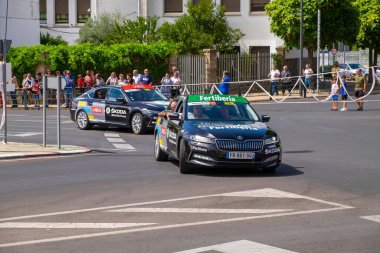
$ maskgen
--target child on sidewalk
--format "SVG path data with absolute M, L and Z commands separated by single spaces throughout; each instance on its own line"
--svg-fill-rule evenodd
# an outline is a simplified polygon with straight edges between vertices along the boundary
M 342 109 L 341 107 L 340 111 L 347 111 L 347 101 L 346 103 L 348 95 L 347 94 L 347 90 L 346 77 L 344 74 L 342 77 L 341 87 L 340 85 L 340 90 L 341 98 L 343 102 L 342 103 Z
M 37 109 L 40 110 L 40 100 L 39 102 L 40 96 L 39 98 L 40 90 L 40 86 L 37 80 L 32 84 L 32 90 L 31 90 L 34 96 L 35 106 L 33 107 Z
M 331 110 L 336 111 L 338 110 L 338 90 L 339 88 L 337 83 L 337 79 L 334 77 L 331 82 L 331 91 L 330 95 L 333 101 L 332 107 Z

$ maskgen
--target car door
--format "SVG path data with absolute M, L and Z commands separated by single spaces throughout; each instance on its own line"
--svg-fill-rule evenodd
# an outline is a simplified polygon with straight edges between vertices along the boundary
M 130 112 L 130 108 L 129 103 L 127 99 L 121 90 L 117 88 L 111 88 L 108 93 L 106 100 L 105 115 L 106 122 L 113 124 L 122 125 L 127 125 L 127 121 L 129 117 Z
M 180 120 L 174 120 L 168 119 L 167 131 L 166 134 L 168 151 L 172 156 L 177 157 L 177 151 L 179 143 L 178 144 L 178 139 L 179 139 L 182 127 L 183 111 L 184 100 L 180 99 L 178 103 L 174 112 L 178 113 L 180 116 Z
M 108 89 L 104 88 L 99 88 L 98 90 L 97 88 L 93 94 L 93 99 L 90 101 L 88 101 L 88 105 L 91 111 L 91 117 L 88 118 L 92 118 L 94 122 L 105 122 L 105 117 L 104 113 L 106 101 L 106 99 L 105 99 L 107 95 Z

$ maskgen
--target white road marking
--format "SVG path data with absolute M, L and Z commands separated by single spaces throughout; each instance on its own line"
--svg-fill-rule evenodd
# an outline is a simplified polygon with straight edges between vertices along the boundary
M 70 240 L 89 238 L 114 235 L 126 234 L 138 232 L 151 231 L 176 228 L 182 228 L 203 225 L 208 225 L 221 223 L 232 222 L 254 220 L 254 219 L 271 218 L 285 216 L 290 216 L 304 214 L 316 213 L 347 209 L 343 207 L 334 207 L 336 208 L 321 209 L 305 211 L 294 212 L 278 214 L 271 214 L 265 215 L 236 218 L 217 220 L 202 221 L 198 222 L 177 224 L 158 226 L 139 228 L 97 233 L 86 234 L 71 236 L 34 240 L 18 242 L 1 244 L 0 243 L 0 248 L 12 247 L 26 245 L 54 242 Z
M 134 150 L 136 149 L 131 145 L 129 144 L 118 144 L 112 143 L 114 147 L 115 146 L 118 150 L 119 149 Z
M 123 139 L 119 138 L 107 138 L 108 141 L 114 143 L 125 143 L 125 141 Z
M 38 135 L 42 135 L 44 133 L 40 132 L 25 132 L 27 133 L 14 134 L 10 133 L 12 134 L 9 134 L 9 136 L 20 137 L 26 137 Z
M 104 136 L 107 137 L 120 137 L 120 135 L 119 134 L 109 133 L 104 133 Z
M 238 241 L 227 243 L 210 246 L 194 249 L 177 252 L 175 253 L 198 253 L 215 250 L 216 251 L 226 253 L 296 253 L 296 252 L 283 249 L 271 246 L 250 241 L 246 240 L 241 240 L 239 241 Z
M 94 229 L 106 229 L 123 228 L 141 226 L 154 225 L 157 223 L 50 223 L 28 222 L 8 222 L 6 223 L 0 223 L 0 228 L 20 228 L 43 229 L 66 229 L 70 228 L 73 229 L 77 228 Z
M 262 189 L 247 191 L 236 192 L 221 194 L 221 196 L 236 197 L 243 197 L 264 198 L 305 198 L 305 196 L 300 195 L 269 188 L 265 188 L 263 189 Z
M 227 196 L 227 195 L 231 196 L 239 193 L 239 195 L 244 193 L 244 191 L 236 192 L 220 194 L 202 195 L 198 196 L 178 198 L 172 199 L 161 200 L 146 202 L 135 203 L 110 206 L 99 207 L 95 208 L 81 209 L 67 211 L 47 213 L 42 214 L 30 215 L 20 216 L 0 219 L 0 222 L 15 220 L 24 219 L 43 217 L 59 215 L 78 213 L 86 212 L 99 211 L 109 210 L 113 209 L 126 208 L 136 206 L 156 204 L 175 202 L 182 201 L 199 199 L 213 197 Z M 345 209 L 354 208 L 354 207 L 338 204 L 340 203 L 329 202 L 314 198 L 306 197 L 308 196 L 303 196 L 304 199 L 309 199 L 309 200 L 317 202 L 335 206 L 340 207 L 340 209 Z M 263 189 L 264 190 L 271 190 L 280 191 L 275 189 L 267 188 Z M 283 191 L 284 193 L 293 194 L 287 192 Z M 245 191 L 248 192 L 253 192 L 251 191 Z
M 255 214 L 253 213 L 262 214 L 267 213 L 286 212 L 293 211 L 293 209 L 214 209 L 194 208 L 124 208 L 126 209 L 109 210 L 105 212 L 130 212 L 159 213 L 209 213 L 214 214 L 212 213 L 225 214 Z
M 361 218 L 373 221 L 378 222 L 380 223 L 380 215 L 374 215 L 372 216 L 362 216 Z

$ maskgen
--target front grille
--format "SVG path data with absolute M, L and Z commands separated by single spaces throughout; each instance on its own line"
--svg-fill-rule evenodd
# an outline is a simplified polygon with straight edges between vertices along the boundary
M 240 142 L 239 141 L 231 140 L 216 140 L 216 144 L 218 148 L 219 149 L 225 151 L 259 151 L 263 148 L 263 144 L 264 144 L 263 140 L 248 140 Z

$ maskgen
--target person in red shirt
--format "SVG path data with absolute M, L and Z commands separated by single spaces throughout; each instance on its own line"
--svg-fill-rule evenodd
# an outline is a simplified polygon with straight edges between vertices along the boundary
M 87 70 L 86 73 L 86 75 L 84 79 L 84 82 L 86 90 L 90 90 L 94 85 L 95 83 L 95 79 L 91 71 L 89 70 Z
M 80 94 L 83 94 L 85 91 L 85 84 L 84 86 L 85 80 L 82 76 L 83 75 L 78 75 L 78 77 L 77 81 L 78 87 L 80 91 Z

